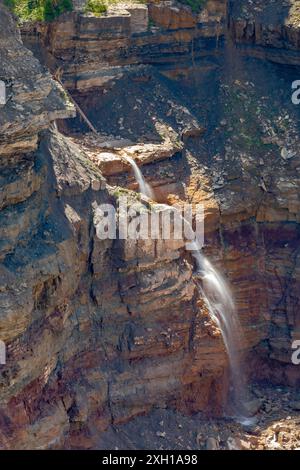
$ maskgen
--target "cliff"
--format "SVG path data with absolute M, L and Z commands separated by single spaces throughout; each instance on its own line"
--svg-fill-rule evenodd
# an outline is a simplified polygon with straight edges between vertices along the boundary
M 197 303 L 197 296 L 192 277 L 192 264 L 182 257 L 182 245 L 170 242 L 123 243 L 111 240 L 101 242 L 96 235 L 95 207 L 102 202 L 109 202 L 117 206 L 118 192 L 107 187 L 100 172 L 82 149 L 71 140 L 59 134 L 55 127 L 42 131 L 54 121 L 74 114 L 59 87 L 22 44 L 11 18 L 0 5 L 1 14 L 1 44 L 10 58 L 6 78 L 12 80 L 11 99 L 1 111 L 3 151 L 1 157 L 1 338 L 7 349 L 7 363 L 1 367 L 1 448 L 92 447 L 100 432 L 111 423 L 126 421 L 134 415 L 145 412 L 158 403 L 163 407 L 168 404 L 189 411 L 221 406 L 221 394 L 211 403 L 209 391 L 223 381 L 226 358 L 220 336 L 211 342 L 209 321 L 205 322 Z M 217 358 L 207 361 L 207 349 Z M 206 393 L 198 394 L 198 387 L 207 389 Z
M 121 9 L 112 6 L 107 15 L 98 17 L 92 16 L 79 12 L 63 15 L 60 20 L 48 25 L 42 24 L 23 26 L 22 33 L 25 43 L 38 53 L 40 38 L 45 46 L 47 56 L 46 60 L 53 70 L 59 70 L 68 89 L 84 92 L 109 82 L 122 73 L 122 67 L 130 65 L 151 64 L 174 65 L 178 66 L 178 62 L 190 62 L 192 58 L 201 55 L 207 49 L 216 48 L 216 37 L 222 36 L 225 18 L 226 8 L 225 0 L 213 1 L 209 1 L 206 10 L 197 18 L 188 7 L 180 5 L 173 6 L 171 2 L 151 3 L 149 7 L 149 24 L 145 23 L 143 19 L 136 23 L 130 7 Z
M 103 433 L 110 425 L 117 426 L 157 408 L 187 415 L 198 412 L 220 416 L 228 390 L 228 361 L 221 335 L 211 320 L 193 281 L 193 263 L 180 242 L 161 241 L 100 240 L 95 233 L 100 220 L 96 208 L 102 203 L 110 203 L 117 209 L 120 195 L 125 194 L 143 210 L 149 210 L 149 202 L 135 195 L 136 185 L 123 156 L 131 156 L 137 160 L 160 202 L 205 204 L 206 253 L 229 278 L 245 335 L 242 354 L 252 380 L 267 379 L 273 384 L 299 385 L 299 367 L 291 364 L 291 342 L 299 336 L 299 183 L 299 110 L 291 101 L 291 82 L 298 77 L 297 59 L 299 26 L 284 22 L 289 13 L 294 20 L 297 1 L 290 9 L 272 6 L 280 27 L 268 24 L 268 3 L 257 2 L 255 8 L 211 0 L 198 15 L 172 1 L 149 4 L 150 28 L 142 32 L 127 9 L 98 18 L 77 12 L 63 15 L 51 24 L 22 25 L 22 39 L 74 97 L 97 128 L 98 136 L 89 135 L 59 84 L 24 45 L 11 17 L 0 4 L 0 55 L 9 93 L 9 102 L 0 109 L 0 234 L 0 334 L 7 347 L 7 363 L 0 368 L 1 386 L 0 441 L 2 448 L 96 448 Z
M 299 2 L 295 1 L 289 2 L 276 1 L 268 0 L 264 2 L 257 0 L 251 2 L 247 0 L 231 2 L 229 16 L 230 28 L 233 36 L 236 43 L 247 49 L 247 53 L 259 57 L 274 61 L 280 63 L 295 65 L 299 65 L 299 15 L 300 15 Z

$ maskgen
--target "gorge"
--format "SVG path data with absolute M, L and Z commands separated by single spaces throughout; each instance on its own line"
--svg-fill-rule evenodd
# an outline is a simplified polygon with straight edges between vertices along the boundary
M 300 6 L 298 0 L 207 0 L 198 13 L 182 3 L 170 1 L 113 5 L 100 17 L 82 12 L 82 4 L 51 22 L 19 23 L 0 1 L 0 79 L 5 82 L 8 100 L 0 109 L 0 340 L 6 344 L 6 364 L 0 365 L 0 445 L 1 449 L 208 448 L 207 437 L 214 439 L 215 448 L 300 448 L 299 419 L 300 366 L 292 363 L 293 341 L 300 339 L 299 106 L 292 103 L 292 83 L 300 78 Z M 143 174 L 158 204 L 179 207 L 185 203 L 204 206 L 205 242 L 199 262 L 185 248 L 185 240 L 99 240 L 95 231 L 102 222 L 96 207 L 110 203 L 118 210 L 120 197 L 124 195 L 143 211 L 148 211 L 152 201 L 137 194 L 138 188 L 131 166 Z M 235 413 L 223 408 L 230 395 L 230 370 L 227 351 L 220 330 L 224 310 L 215 306 L 220 303 L 211 290 L 210 283 L 224 278 L 230 286 L 242 335 L 237 337 L 242 366 L 248 382 L 247 413 L 257 421 L 248 427 L 227 418 Z M 73 98 L 98 132 L 91 132 L 74 107 Z M 233 313 L 233 306 L 227 296 L 225 311 Z

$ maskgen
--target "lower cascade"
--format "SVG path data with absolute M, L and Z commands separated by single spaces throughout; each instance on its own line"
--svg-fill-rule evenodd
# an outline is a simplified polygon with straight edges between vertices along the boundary
M 246 406 L 248 390 L 247 389 L 247 379 L 242 369 L 241 352 L 240 354 L 243 335 L 242 330 L 237 314 L 231 291 L 225 280 L 212 264 L 201 252 L 201 248 L 194 233 L 190 223 L 184 217 L 180 216 L 185 227 L 185 235 L 190 234 L 186 247 L 192 254 L 196 265 L 195 282 L 208 310 L 210 317 L 220 330 L 229 360 L 230 374 L 230 415 L 243 425 L 247 426 L 255 423 L 255 418 L 250 416 Z M 155 200 L 155 196 L 151 187 L 146 181 L 140 169 L 132 158 L 125 157 L 132 167 L 141 193 L 148 198 Z
M 242 368 L 241 354 L 240 353 L 243 334 L 241 326 L 238 318 L 230 289 L 226 282 L 218 271 L 214 267 L 201 252 L 195 245 L 195 250 L 193 254 L 197 267 L 197 273 L 202 281 L 196 281 L 198 289 L 202 296 L 211 317 L 218 326 L 221 332 L 229 360 L 231 384 L 231 405 L 233 417 L 238 420 L 241 424 L 249 425 L 254 423 L 254 418 L 249 417 L 246 407 L 247 387 L 247 380 Z

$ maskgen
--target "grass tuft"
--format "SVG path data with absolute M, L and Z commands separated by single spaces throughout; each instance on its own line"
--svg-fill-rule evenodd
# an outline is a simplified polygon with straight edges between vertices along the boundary
M 85 12 L 89 12 L 94 14 L 96 16 L 101 16 L 101 15 L 106 13 L 108 8 L 106 3 L 102 0 L 88 0 L 85 8 Z

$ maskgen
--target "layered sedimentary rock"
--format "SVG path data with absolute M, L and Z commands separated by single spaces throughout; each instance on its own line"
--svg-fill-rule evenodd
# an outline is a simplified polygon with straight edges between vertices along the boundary
M 59 134 L 55 128 L 40 132 L 54 120 L 72 115 L 74 111 L 63 98 L 60 87 L 47 74 L 41 75 L 42 89 L 31 87 L 27 79 L 38 64 L 22 45 L 10 17 L 1 5 L 1 33 L 7 38 L 5 48 L 16 41 L 18 48 L 17 60 L 12 53 L 10 65 L 33 98 L 26 111 L 29 119 L 32 115 L 31 126 L 25 123 L 21 133 L 9 113 L 20 97 L 13 93 L 10 102 L 1 111 L 2 128 L 12 128 L 10 136 L 2 136 L 6 143 L 1 158 L 1 299 L 0 333 L 7 350 L 7 363 L 1 366 L 1 448 L 96 447 L 98 434 L 110 424 L 126 421 L 136 414 L 145 413 L 153 406 L 169 406 L 188 412 L 199 410 L 221 412 L 226 381 L 227 360 L 219 332 L 215 331 L 199 298 L 192 277 L 193 266 L 189 256 L 185 255 L 182 242 L 160 241 L 137 242 L 99 239 L 96 234 L 98 205 L 108 202 L 117 208 L 120 192 L 107 187 L 99 170 L 84 150 L 71 140 Z M 34 135 L 34 145 L 28 147 L 26 141 Z M 15 138 L 19 141 L 18 147 L 12 147 Z M 19 55 L 26 57 L 26 62 L 19 61 Z M 35 122 L 35 112 L 39 113 L 40 119 Z M 127 194 L 136 203 L 134 194 Z M 140 206 L 149 204 L 140 200 Z
M 194 58 L 202 54 L 204 49 L 214 49 L 223 33 L 226 14 L 226 0 L 208 1 L 204 10 L 198 15 L 192 13 L 190 9 L 184 5 L 166 1 L 158 4 L 150 4 L 149 11 L 150 26 L 146 31 L 144 20 L 135 19 L 133 6 L 123 9 L 114 7 L 109 10 L 107 15 L 98 17 L 78 12 L 64 15 L 57 21 L 49 25 L 23 26 L 22 32 L 25 42 L 32 48 L 37 50 L 40 37 L 47 53 L 47 63 L 55 70 L 59 69 L 65 84 L 68 89 L 84 93 L 96 87 L 102 87 L 122 75 L 124 66 L 140 64 L 165 64 L 175 65 L 178 69 L 178 61 L 188 62 L 192 65 Z
M 240 10 L 234 1 L 228 8 L 227 20 L 230 27 L 226 34 L 227 39 L 220 58 L 218 49 L 209 60 L 210 50 L 202 49 L 202 55 L 206 54 L 206 62 L 196 61 L 191 72 L 188 68 L 177 82 L 165 80 L 151 67 L 120 68 L 121 73 L 111 83 L 100 98 L 88 93 L 78 94 L 77 98 L 107 140 L 113 141 L 111 134 L 132 142 L 163 140 L 156 130 L 157 124 L 171 130 L 184 144 L 184 149 L 173 159 L 150 164 L 142 167 L 146 177 L 154 187 L 156 197 L 163 202 L 189 201 L 204 203 L 206 210 L 207 251 L 226 270 L 233 284 L 237 305 L 246 331 L 245 349 L 256 346 L 258 356 L 279 360 L 278 369 L 272 364 L 276 380 L 286 374 L 291 382 L 297 381 L 298 369 L 291 364 L 291 343 L 299 334 L 298 323 L 297 262 L 299 200 L 297 125 L 299 116 L 298 108 L 291 103 L 292 82 L 298 78 L 297 69 L 286 69 L 252 58 L 257 56 L 256 49 L 237 50 L 232 40 L 239 41 L 232 30 L 239 10 L 246 16 L 251 10 L 249 3 Z M 115 167 L 118 143 L 112 143 L 105 157 L 105 163 L 110 170 L 109 179 L 111 183 L 136 188 L 131 179 L 120 174 L 122 166 Z M 289 51 L 295 47 L 286 36 L 286 43 L 277 44 L 274 37 L 261 45 L 264 58 L 285 57 L 284 62 L 289 63 Z M 160 15 L 162 27 L 169 33 L 183 20 L 178 5 L 163 4 L 150 6 L 150 10 L 171 10 L 170 16 Z M 265 4 L 257 4 L 253 10 L 261 24 L 266 24 Z M 282 6 L 275 4 L 273 15 L 283 23 Z M 202 131 L 188 134 L 183 140 L 183 130 L 194 127 Z M 289 9 L 289 16 L 294 18 L 297 4 L 293 3 Z M 104 74 L 114 73 L 114 68 L 104 66 Z M 165 74 L 166 69 L 158 66 L 159 71 Z M 287 364 L 286 368 L 281 370 L 279 364 Z M 79 131 L 78 122 L 72 129 Z M 263 374 L 267 373 L 267 367 L 261 369 Z
M 284 93 L 280 99 L 275 97 L 276 89 L 271 79 L 277 68 L 252 60 L 248 63 L 238 55 L 236 59 L 240 66 L 232 75 L 227 76 L 217 95 L 212 88 L 209 100 L 207 88 L 198 92 L 189 119 L 200 122 L 205 110 L 210 115 L 210 108 L 204 103 L 215 101 L 218 112 L 209 118 L 214 122 L 199 135 L 190 136 L 184 144 L 184 149 L 175 157 L 158 162 L 154 159 L 142 167 L 147 180 L 152 184 L 156 198 L 163 202 L 176 203 L 183 201 L 205 204 L 207 253 L 227 272 L 233 286 L 237 306 L 245 331 L 245 351 L 257 346 L 263 357 L 275 358 L 288 365 L 286 369 L 292 382 L 297 376 L 297 367 L 291 366 L 291 344 L 298 334 L 297 307 L 286 306 L 287 298 L 282 286 L 292 289 L 293 302 L 297 305 L 297 268 L 293 268 L 297 260 L 299 206 L 298 195 L 299 189 L 298 166 L 298 150 L 296 138 L 298 109 L 290 101 L 290 81 L 283 80 Z M 188 103 L 196 96 L 193 82 L 186 80 L 184 97 L 181 83 L 177 88 L 172 84 L 172 102 L 169 96 L 170 90 L 166 85 L 156 99 L 152 110 L 153 98 L 144 91 L 141 95 L 137 86 L 129 89 L 140 103 L 144 114 L 149 113 L 149 119 L 160 122 L 163 118 L 166 128 L 172 124 L 172 131 L 180 136 L 183 122 L 175 119 L 171 108 L 179 108 L 183 117 L 182 102 Z M 114 185 L 135 187 L 131 178 L 121 174 L 122 168 L 115 166 L 118 143 L 113 141 L 106 155 L 106 164 L 110 169 L 109 182 Z M 136 109 L 136 118 L 124 104 L 118 108 L 118 117 L 126 125 L 121 132 L 124 139 L 133 137 L 130 130 L 136 130 L 135 138 L 139 137 L 140 116 Z M 124 87 L 125 80 L 129 88 L 129 75 L 111 91 L 115 99 Z M 108 103 L 104 100 L 95 107 L 100 116 L 104 114 Z M 267 99 L 264 94 L 264 82 L 270 85 L 270 95 Z M 118 130 L 117 120 L 109 124 L 111 130 Z M 156 82 L 156 74 L 152 73 L 152 87 Z M 99 122 L 99 128 L 107 131 L 105 125 Z M 98 147 L 100 159 L 103 151 Z M 287 314 L 287 309 L 291 308 L 293 313 Z M 288 260 L 282 265 L 283 256 Z M 207 81 L 213 80 L 209 74 Z
M 247 53 L 257 57 L 266 58 L 275 62 L 294 65 L 299 65 L 300 23 L 300 9 L 299 2 L 295 1 L 280 1 L 267 0 L 263 2 L 260 0 L 251 1 L 247 0 L 229 2 L 229 24 L 232 36 L 237 44 L 246 47 Z
M 18 78 L 9 103 L 0 109 L 1 151 L 0 337 L 7 345 L 7 365 L 1 366 L 1 448 L 96 447 L 99 434 L 110 425 L 126 422 L 135 415 L 147 413 L 153 407 L 167 407 L 187 413 L 202 411 L 220 415 L 228 379 L 228 361 L 220 333 L 211 321 L 193 282 L 193 263 L 182 242 L 100 240 L 95 231 L 102 220 L 97 209 L 101 203 L 110 203 L 117 210 L 120 197 L 125 195 L 142 210 L 149 210 L 149 202 L 121 188 L 137 189 L 128 167 L 120 163 L 125 154 L 135 157 L 160 202 L 204 204 L 205 210 L 206 241 L 205 252 L 229 278 L 244 331 L 243 353 L 248 356 L 247 368 L 254 378 L 269 378 L 276 382 L 299 383 L 299 368 L 291 364 L 291 341 L 299 336 L 299 181 L 298 108 L 291 103 L 291 81 L 298 78 L 298 69 L 287 69 L 238 54 L 228 38 L 224 48 L 218 39 L 227 23 L 225 2 L 209 2 L 197 19 L 187 8 L 165 2 L 149 7 L 150 17 L 160 25 L 146 33 L 132 34 L 130 14 L 125 11 L 98 18 L 77 13 L 64 15 L 51 25 L 35 25 L 42 38 L 44 62 L 68 87 L 99 131 L 98 138 L 64 137 L 55 128 L 43 131 L 54 119 L 63 119 L 73 113 L 59 87 L 23 47 L 10 17 L 0 5 L 1 57 L 11 48 L 8 79 Z M 78 119 L 60 122 L 59 127 L 67 133 L 87 130 Z M 35 51 L 32 26 L 23 28 L 24 39 Z M 281 46 L 283 51 L 290 50 L 289 44 Z M 40 78 L 33 83 L 33 72 Z

